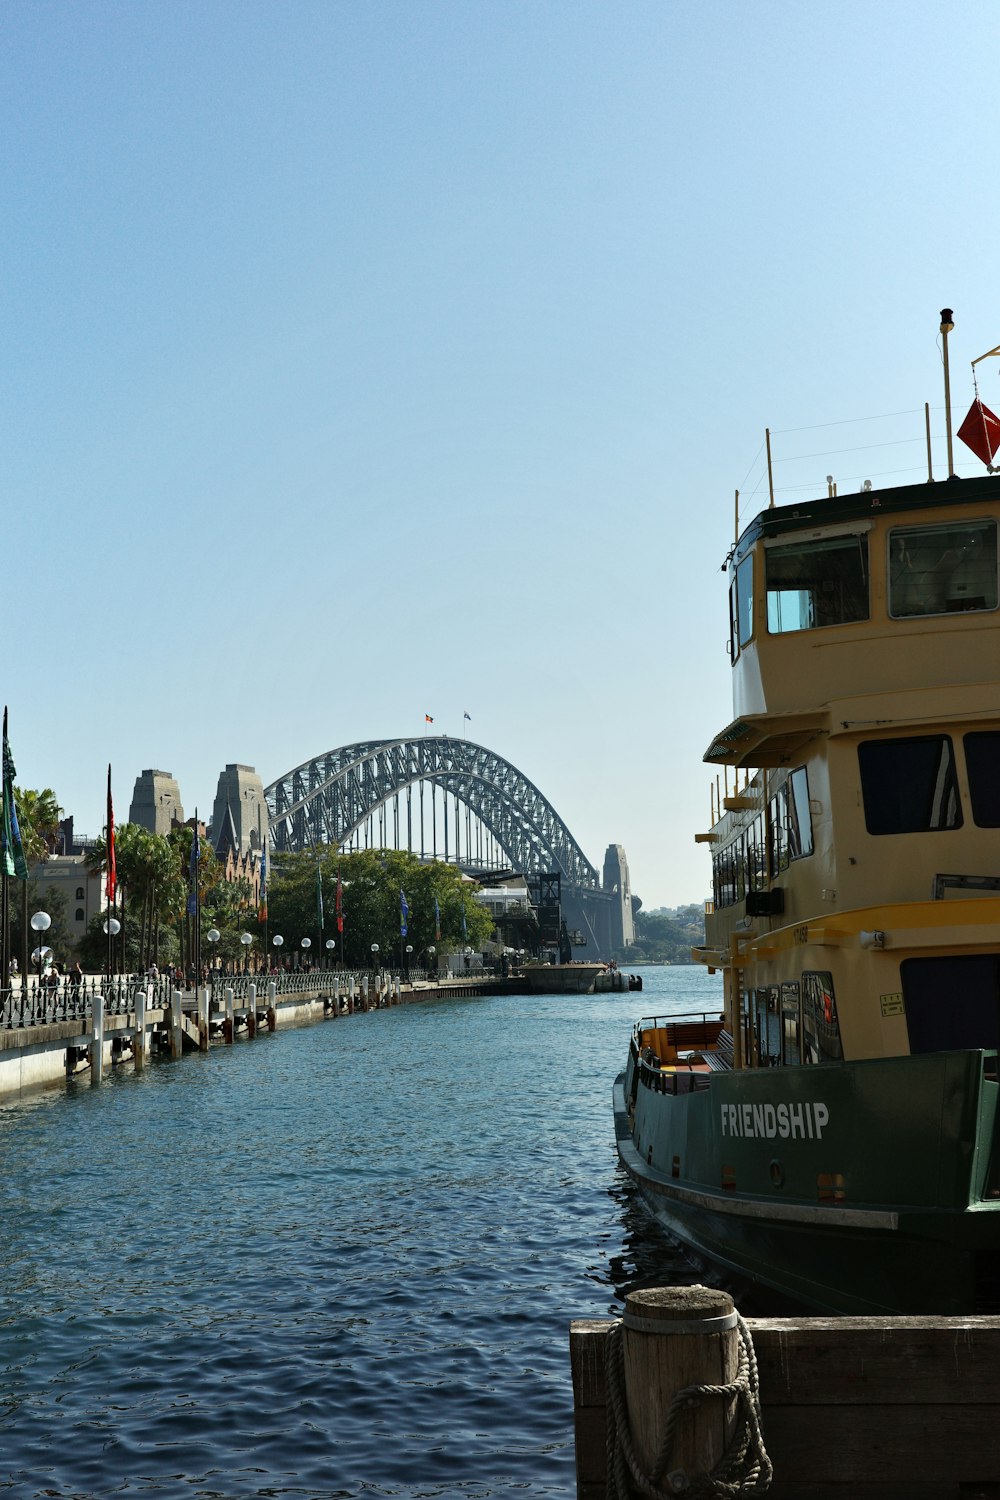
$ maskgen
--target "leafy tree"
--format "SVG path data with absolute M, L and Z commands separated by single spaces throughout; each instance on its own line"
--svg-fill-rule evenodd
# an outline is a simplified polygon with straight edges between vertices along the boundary
M 636 911 L 635 916 L 636 941 L 623 955 L 626 961 L 641 959 L 653 962 L 690 963 L 690 949 L 704 942 L 704 911 L 702 905 L 694 904 L 671 913 Z
M 72 955 L 76 942 L 66 917 L 66 893 L 53 885 L 43 885 L 37 880 L 26 880 L 22 895 L 20 880 L 10 880 L 7 919 L 10 923 L 10 952 L 20 964 L 25 953 L 24 936 L 24 913 L 27 909 L 27 941 L 28 973 L 31 968 L 31 954 L 39 941 L 39 936 L 30 925 L 32 912 L 47 912 L 52 919 L 51 927 L 42 934 L 42 948 L 51 948 L 55 963 L 64 967 Z
M 464 880 L 456 867 L 438 862 L 423 863 L 407 851 L 385 850 L 342 854 L 327 846 L 311 852 L 280 857 L 280 868 L 274 869 L 268 895 L 269 931 L 285 937 L 285 953 L 301 951 L 302 936 L 311 939 L 313 954 L 326 955 L 316 947 L 320 939 L 316 868 L 320 871 L 324 916 L 322 939 L 333 938 L 337 943 L 337 958 L 350 967 L 369 967 L 372 961 L 371 944 L 377 941 L 383 962 L 398 962 L 401 938 L 401 891 L 405 894 L 408 910 L 406 939 L 418 956 L 434 944 L 441 952 L 469 945 L 478 949 L 494 930 L 491 916 L 474 898 L 475 884 Z M 335 909 L 338 870 L 342 879 L 344 932 L 337 934 Z M 435 897 L 440 911 L 441 937 L 437 940 L 435 926 Z

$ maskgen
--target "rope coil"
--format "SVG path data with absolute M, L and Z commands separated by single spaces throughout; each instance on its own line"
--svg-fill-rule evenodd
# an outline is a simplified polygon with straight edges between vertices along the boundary
M 757 1364 L 750 1332 L 743 1318 L 735 1315 L 739 1342 L 737 1375 L 731 1384 L 693 1384 L 676 1392 L 667 1414 L 662 1441 L 651 1475 L 642 1473 L 635 1453 L 625 1399 L 623 1325 L 620 1319 L 607 1335 L 605 1356 L 607 1387 L 607 1500 L 631 1500 L 638 1494 L 650 1500 L 671 1500 L 680 1493 L 692 1497 L 731 1497 L 763 1495 L 770 1486 L 773 1470 L 763 1443 Z M 709 1474 L 689 1475 L 679 1469 L 670 1467 L 677 1430 L 684 1412 L 696 1408 L 706 1399 L 737 1400 L 736 1424 L 732 1440 Z

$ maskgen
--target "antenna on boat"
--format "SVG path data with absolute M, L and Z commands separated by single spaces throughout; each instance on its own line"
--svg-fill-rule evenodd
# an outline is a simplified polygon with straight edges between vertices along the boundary
M 948 334 L 954 329 L 953 310 L 945 307 L 940 314 L 940 331 L 942 335 L 945 397 L 945 409 L 948 467 L 948 478 L 955 478 L 953 459 L 953 445 L 951 415 L 950 384 L 948 348 Z
M 766 427 L 765 431 L 767 458 L 768 479 L 769 485 L 769 508 L 774 508 L 774 493 L 770 433 L 770 429 Z
M 734 516 L 734 546 L 739 542 L 739 488 L 735 489 Z

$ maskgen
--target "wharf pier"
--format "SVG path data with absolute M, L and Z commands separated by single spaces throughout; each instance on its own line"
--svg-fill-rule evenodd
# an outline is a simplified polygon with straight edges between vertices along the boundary
M 725 1344 L 725 1304 L 733 1318 L 731 1297 L 704 1287 L 640 1289 L 627 1295 L 624 1319 L 578 1319 L 569 1326 L 573 1383 L 577 1500 L 597 1500 L 634 1493 L 620 1472 L 623 1436 L 644 1477 L 649 1477 L 669 1425 L 673 1441 L 657 1493 L 732 1493 L 722 1485 L 699 1488 L 698 1474 L 721 1473 L 727 1458 L 741 1450 L 739 1426 L 754 1398 L 759 1424 L 751 1418 L 744 1438 L 748 1459 L 764 1452 L 767 1471 L 749 1491 L 787 1500 L 996 1500 L 1000 1493 L 1000 1316 L 945 1316 L 748 1318 L 742 1323 L 751 1340 L 754 1363 L 745 1401 L 735 1404 L 739 1365 Z M 655 1322 L 647 1315 L 668 1316 L 656 1303 L 678 1302 L 686 1309 L 699 1302 L 697 1322 Z
M 350 1016 L 358 1012 L 442 998 L 528 992 L 520 975 L 503 978 L 475 970 L 455 977 L 439 975 L 409 980 L 385 971 L 317 971 L 305 974 L 229 976 L 197 989 L 178 990 L 166 977 L 154 981 L 116 976 L 110 979 L 89 978 L 75 985 L 65 980 L 54 988 L 26 985 L 0 992 L 0 1100 L 52 1085 L 88 1070 L 93 1084 L 102 1082 L 104 1068 L 131 1061 L 138 1072 L 152 1055 L 180 1058 L 184 1052 L 256 1037 L 284 1025 Z

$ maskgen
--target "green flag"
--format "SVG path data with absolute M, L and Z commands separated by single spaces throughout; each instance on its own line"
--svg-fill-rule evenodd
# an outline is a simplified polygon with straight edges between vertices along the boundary
M 6 875 L 27 881 L 28 874 L 17 817 L 14 795 L 14 780 L 16 773 L 10 750 L 7 729 L 7 710 L 5 705 L 3 725 L 2 768 L 3 785 L 2 794 L 2 829 L 0 833 L 0 868 Z

